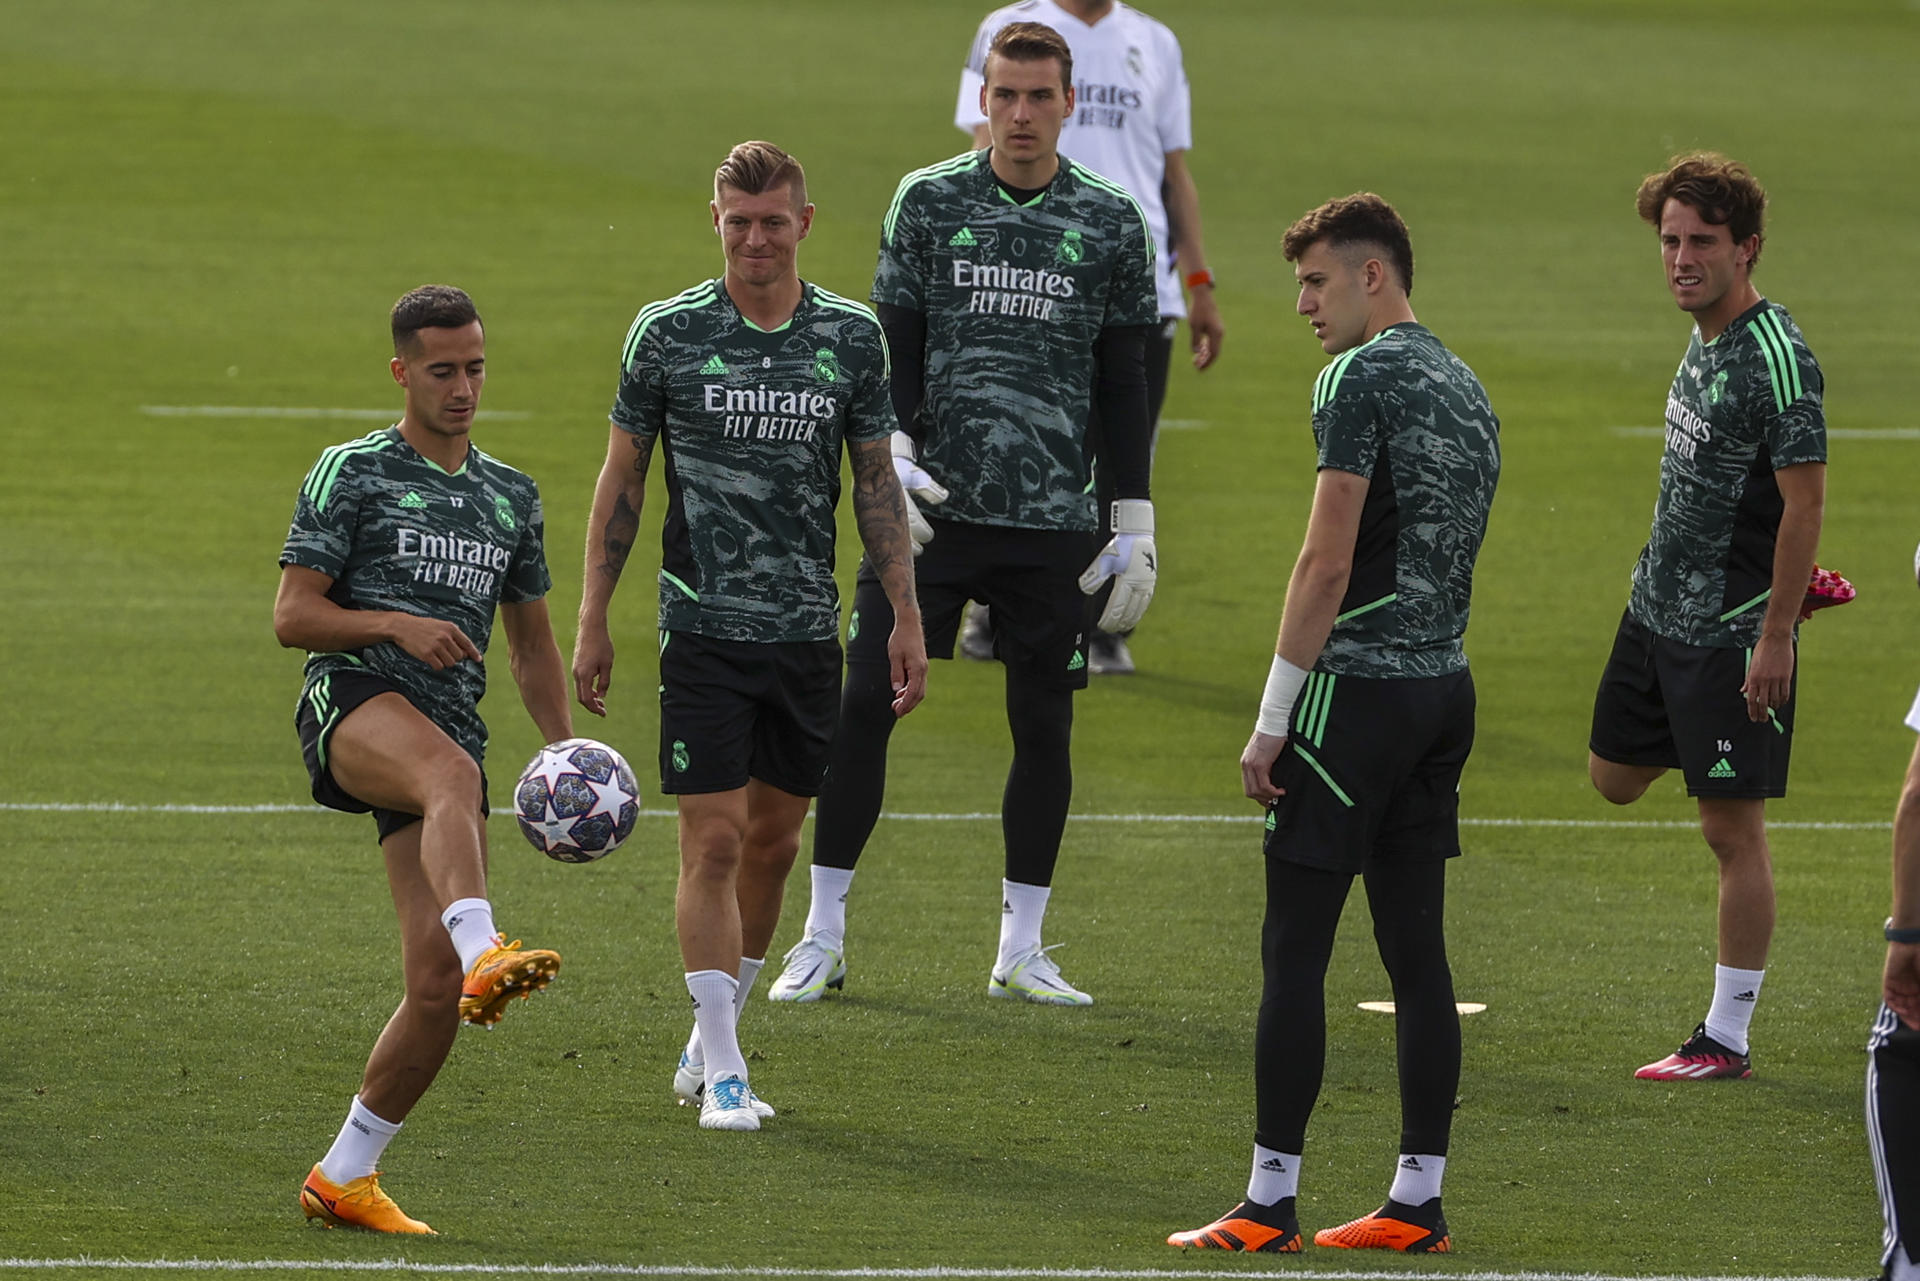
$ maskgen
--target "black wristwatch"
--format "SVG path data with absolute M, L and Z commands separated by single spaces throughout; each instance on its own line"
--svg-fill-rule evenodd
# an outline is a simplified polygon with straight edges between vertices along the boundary
M 1920 944 L 1920 927 L 1895 927 L 1892 918 L 1888 917 L 1884 930 L 1886 941 L 1904 944 Z

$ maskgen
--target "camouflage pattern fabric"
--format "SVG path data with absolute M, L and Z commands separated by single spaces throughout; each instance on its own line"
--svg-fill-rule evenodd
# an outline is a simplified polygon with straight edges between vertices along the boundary
M 1371 340 L 1340 355 L 1323 370 L 1315 384 L 1312 421 L 1321 466 L 1370 478 L 1347 593 L 1315 671 L 1385 679 L 1429 678 L 1466 669 L 1462 638 L 1467 625 L 1474 569 L 1500 471 L 1499 423 L 1476 376 L 1425 327 L 1408 323 L 1390 326 Z
M 1784 308 L 1763 300 L 1736 319 L 1713 343 L 1703 343 L 1696 328 L 1670 389 L 1665 416 L 1666 438 L 1651 534 L 1633 572 L 1629 606 L 1632 616 L 1657 634 L 1691 644 L 1717 648 L 1746 648 L 1757 642 L 1771 588 L 1774 543 L 1784 505 L 1773 473 L 1781 467 L 1827 460 L 1822 375 L 1800 331 Z
M 1154 247 L 1139 205 L 1117 185 L 1062 156 L 1059 174 L 1035 200 L 1020 206 L 998 185 L 984 152 L 970 152 L 904 177 L 886 217 L 871 299 L 921 312 L 927 319 L 924 401 L 915 427 L 921 464 L 952 494 L 937 514 L 945 520 L 1035 529 L 1094 530 L 1097 526 L 1085 429 L 1093 392 L 1095 341 L 1105 327 L 1153 325 L 1160 319 L 1153 278 Z
M 870 308 L 804 282 L 801 303 L 789 322 L 774 332 L 761 330 L 740 314 L 718 279 L 643 308 L 628 332 L 612 422 L 631 433 L 662 438 L 669 503 L 663 530 L 659 627 L 728 640 L 766 643 L 833 639 L 838 633 L 838 595 L 833 573 L 843 440 L 881 440 L 895 429 L 884 335 Z
M 544 554 L 543 512 L 533 479 L 472 447 L 463 468 L 450 475 L 408 445 L 396 425 L 325 450 L 304 481 L 279 563 L 313 569 L 335 579 L 327 597 L 344 608 L 402 612 L 456 623 L 483 653 L 488 645 L 497 604 L 541 600 L 552 586 Z M 477 709 L 486 687 L 485 665 L 468 659 L 437 672 L 393 643 L 378 643 L 355 652 L 309 654 L 302 698 L 319 678 L 351 667 L 371 671 L 392 683 L 479 762 L 488 736 Z

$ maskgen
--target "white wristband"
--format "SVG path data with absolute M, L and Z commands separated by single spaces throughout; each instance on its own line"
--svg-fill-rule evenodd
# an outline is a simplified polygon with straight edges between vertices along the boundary
M 1257 733 L 1278 737 L 1288 736 L 1292 711 L 1308 673 L 1276 654 L 1273 659 L 1255 727 Z

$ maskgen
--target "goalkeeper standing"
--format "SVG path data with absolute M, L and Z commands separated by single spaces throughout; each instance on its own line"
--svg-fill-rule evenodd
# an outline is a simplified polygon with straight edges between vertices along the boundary
M 1151 236 L 1138 204 L 1114 183 L 1059 156 L 1058 137 L 1074 102 L 1071 52 L 1053 28 L 1020 22 L 1001 30 L 987 56 L 982 97 L 992 145 L 908 174 L 887 211 L 872 297 L 890 343 L 893 403 L 905 431 L 894 439 L 896 464 L 908 493 L 928 505 L 913 521 L 924 547 L 914 566 L 929 655 L 950 658 L 963 606 L 970 597 L 990 606 L 997 624 L 996 653 L 1004 664 L 1013 757 L 1002 804 L 1006 850 L 1000 943 L 988 986 L 989 996 L 1083 1006 L 1093 999 L 1067 982 L 1041 944 L 1041 929 L 1070 801 L 1073 694 L 1087 684 L 1088 593 L 1115 581 L 1101 627 L 1123 632 L 1137 622 L 1152 594 L 1155 572 L 1145 348 L 1159 317 Z M 892 722 L 884 645 L 893 617 L 877 578 L 862 564 L 849 627 L 841 721 L 817 813 L 808 927 L 769 994 L 773 1000 L 811 1000 L 844 981 L 845 900 L 856 863 L 880 813 Z M 1115 485 L 1113 538 L 1100 547 L 1087 438 L 1088 409 L 1097 403 L 1104 426 L 1099 466 Z

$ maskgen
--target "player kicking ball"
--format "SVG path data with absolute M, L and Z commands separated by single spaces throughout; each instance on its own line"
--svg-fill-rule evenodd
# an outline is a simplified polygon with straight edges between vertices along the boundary
M 427 285 L 402 297 L 392 310 L 392 378 L 406 390 L 400 423 L 325 451 L 304 482 L 283 552 L 273 626 L 282 645 L 309 651 L 296 722 L 317 803 L 374 817 L 401 933 L 404 998 L 377 1040 L 339 1136 L 302 1184 L 300 1203 L 308 1219 L 383 1232 L 432 1233 L 431 1226 L 404 1213 L 379 1185 L 378 1160 L 445 1061 L 461 1022 L 491 1028 L 509 1002 L 544 987 L 560 969 L 559 955 L 506 942 L 496 929 L 486 881 L 485 727 L 476 709 L 486 685 L 483 658 L 498 608 L 522 701 L 548 742 L 572 737 L 565 671 L 549 622 L 541 503 L 533 480 L 472 447 L 469 436 L 485 376 L 485 330 L 470 298 L 457 288 Z

